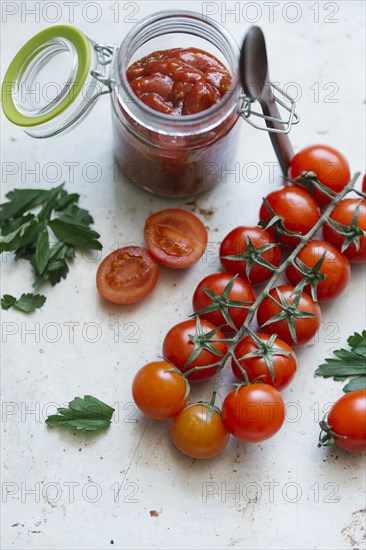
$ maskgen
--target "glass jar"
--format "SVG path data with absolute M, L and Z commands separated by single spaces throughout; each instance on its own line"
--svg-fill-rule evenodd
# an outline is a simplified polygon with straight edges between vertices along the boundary
M 113 88 L 111 96 L 113 128 L 115 140 L 115 156 L 123 172 L 141 187 L 160 195 L 173 197 L 194 195 L 210 189 L 219 182 L 220 176 L 218 162 L 231 166 L 234 153 L 235 135 L 235 126 L 239 116 L 238 108 L 239 84 L 238 64 L 239 50 L 234 40 L 222 26 L 211 20 L 205 20 L 196 13 L 168 11 L 155 14 L 143 20 L 131 30 L 122 43 L 116 57 L 113 77 L 117 84 Z M 148 42 L 163 35 L 178 34 L 194 35 L 214 45 L 224 57 L 225 64 L 230 71 L 232 78 L 231 88 L 218 103 L 206 110 L 195 114 L 175 117 L 151 109 L 133 95 L 126 77 L 126 72 L 135 53 Z M 175 36 L 176 46 L 181 45 L 180 36 Z
M 75 126 L 88 114 L 100 96 L 110 93 L 116 158 L 121 168 L 138 186 L 157 194 L 170 197 L 183 197 L 197 194 L 210 189 L 220 181 L 221 167 L 231 167 L 237 140 L 238 120 L 240 116 L 253 126 L 265 130 L 249 120 L 251 114 L 284 125 L 283 129 L 273 129 L 268 131 L 288 133 L 297 116 L 295 112 L 295 102 L 285 94 L 277 102 L 291 113 L 286 123 L 251 110 L 251 100 L 241 94 L 239 70 L 239 49 L 231 35 L 218 23 L 197 13 L 186 11 L 169 10 L 156 13 L 142 20 L 129 32 L 120 45 L 99 45 L 73 26 L 59 25 L 45 29 L 30 39 L 19 51 L 10 64 L 3 81 L 1 94 L 3 111 L 10 121 L 23 128 L 26 133 L 38 139 L 53 137 Z M 126 69 L 135 61 L 134 57 L 160 50 L 162 42 L 166 48 L 194 46 L 219 58 L 231 74 L 231 87 L 216 104 L 198 113 L 175 117 L 153 110 L 134 95 L 126 77 Z M 58 77 L 59 86 L 51 97 L 41 94 L 48 82 L 54 86 Z M 290 107 L 286 107 L 284 100 L 290 101 Z

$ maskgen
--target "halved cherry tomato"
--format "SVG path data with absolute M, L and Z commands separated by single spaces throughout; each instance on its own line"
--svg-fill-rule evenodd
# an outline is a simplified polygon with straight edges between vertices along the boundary
M 311 269 L 317 263 L 325 252 L 325 258 L 321 266 L 319 271 L 327 277 L 323 280 L 319 281 L 316 286 L 317 295 L 318 301 L 328 301 L 333 299 L 340 295 L 346 287 L 350 278 L 350 267 L 348 259 L 335 247 L 326 241 L 318 240 L 314 240 L 307 243 L 298 255 L 298 259 Z M 286 275 L 290 283 L 295 286 L 304 277 L 291 263 L 286 270 Z M 304 287 L 305 292 L 311 293 L 310 285 Z
M 137 372 L 132 383 L 132 392 L 133 398 L 138 408 L 145 414 L 156 419 L 166 419 L 174 416 L 180 412 L 187 404 L 186 392 L 187 388 L 187 384 L 183 376 L 178 372 L 173 371 L 173 366 L 169 363 L 165 361 L 149 362 Z
M 208 405 L 197 403 L 189 405 L 173 419 L 171 430 L 171 436 L 174 443 L 178 449 L 189 457 L 198 459 L 213 457 L 222 451 L 226 446 L 229 440 L 230 436 L 224 425 L 220 414 L 216 409 L 210 414 L 208 410 Z
M 350 182 L 350 167 L 348 162 L 342 153 L 331 147 L 324 145 L 313 145 L 305 148 L 298 152 L 293 158 L 290 163 L 288 171 L 289 178 L 293 180 L 301 176 L 303 172 L 315 172 L 320 183 L 321 183 L 330 190 L 339 193 Z M 330 203 L 330 199 L 321 191 L 314 189 L 312 194 L 319 205 L 326 205 Z
M 362 199 L 348 198 L 340 201 L 330 215 L 330 219 L 340 223 L 345 226 L 350 226 L 356 211 L 356 208 L 359 204 L 359 209 L 356 226 L 364 233 L 359 235 L 359 248 L 357 249 L 354 243 L 352 243 L 342 252 L 351 262 L 360 263 L 366 262 L 366 200 Z M 330 225 L 324 224 L 323 229 L 323 233 L 325 240 L 331 243 L 339 249 L 341 249 L 346 237 L 337 234 Z
M 194 367 L 208 366 L 219 361 L 221 356 L 226 354 L 228 349 L 226 342 L 215 342 L 215 340 L 220 340 L 224 339 L 223 333 L 219 330 L 209 339 L 213 341 L 209 344 L 217 351 L 217 354 L 207 349 L 202 349 L 197 357 L 191 363 L 186 364 L 194 348 L 194 344 L 189 336 L 197 337 L 196 322 L 193 318 L 192 320 L 184 321 L 172 327 L 165 336 L 162 349 L 164 358 L 174 364 L 180 370 L 184 373 L 189 371 Z M 217 370 L 217 366 L 211 368 L 207 368 L 193 372 L 187 376 L 189 381 L 199 381 L 208 379 L 215 375 Z M 202 319 L 201 324 L 203 334 L 207 334 L 216 328 L 212 323 Z
M 293 321 L 297 337 L 297 341 L 295 342 L 290 332 L 287 319 L 276 321 L 263 326 L 267 321 L 282 312 L 282 308 L 269 297 L 265 297 L 259 306 L 257 312 L 257 319 L 262 331 L 269 334 L 277 334 L 279 338 L 283 340 L 290 345 L 300 345 L 305 343 L 315 336 L 320 324 L 321 314 L 319 306 L 306 292 L 302 292 L 301 297 L 296 309 L 308 313 L 314 314 L 314 317 L 302 318 L 297 318 Z M 269 293 L 277 302 L 281 303 L 278 290 L 281 292 L 287 303 L 291 305 L 295 299 L 296 294 L 293 295 L 294 287 L 286 285 L 272 288 Z
M 222 330 L 233 330 L 227 322 L 223 315 L 219 305 L 225 306 L 223 297 L 221 303 L 218 298 L 216 302 L 207 295 L 203 290 L 206 288 L 215 294 L 220 297 L 232 279 L 232 275 L 224 273 L 216 273 L 208 276 L 200 282 L 195 291 L 193 297 L 193 310 L 197 312 L 216 303 L 219 309 L 206 313 L 200 313 L 200 318 L 208 321 L 218 326 L 223 326 Z M 246 282 L 239 277 L 237 277 L 228 295 L 228 299 L 242 302 L 248 308 L 255 302 L 255 294 L 250 284 Z M 236 307 L 227 307 L 227 313 L 233 324 L 238 329 L 242 326 L 247 316 L 247 309 Z
M 259 347 L 250 334 L 238 343 L 234 351 L 235 356 L 246 373 L 250 382 L 252 382 L 261 376 L 259 381 L 269 385 L 274 386 L 277 390 L 281 390 L 288 386 L 295 376 L 297 367 L 297 361 L 295 353 L 290 346 L 279 338 L 275 339 L 273 347 L 275 351 L 272 358 L 273 366 L 273 380 L 266 360 L 261 356 L 253 356 L 242 359 L 245 355 L 257 352 Z M 244 381 L 244 376 L 236 361 L 232 358 L 231 366 L 234 374 L 239 381 Z M 255 333 L 262 343 L 266 344 L 271 337 L 263 333 Z M 292 355 L 282 354 L 280 352 L 286 352 Z
M 279 392 L 273 387 L 267 384 L 254 383 L 241 387 L 228 394 L 224 401 L 222 408 L 222 418 L 224 425 L 229 432 L 237 438 L 246 442 L 259 442 L 267 439 L 275 435 L 281 427 L 285 419 L 285 404 Z
M 182 209 L 176 208 L 160 210 L 146 219 L 144 230 L 144 235 L 147 246 L 151 254 L 161 263 L 166 266 L 179 269 L 189 267 L 197 262 L 202 255 L 207 245 L 208 236 L 206 228 L 201 221 L 192 213 Z
M 289 231 L 305 236 L 320 218 L 320 211 L 317 204 L 311 195 L 301 188 L 295 185 L 289 186 L 284 186 L 274 191 L 267 195 L 266 199 L 272 209 L 282 220 L 284 227 Z M 297 237 L 280 234 L 278 238 L 285 246 L 295 246 L 300 241 Z M 271 215 L 266 205 L 263 202 L 259 213 L 261 221 L 266 221 L 271 219 Z M 276 238 L 276 231 L 273 226 L 266 230 L 271 233 L 274 238 Z
M 131 304 L 139 301 L 146 297 L 153 289 L 157 282 L 159 274 L 159 269 L 158 265 L 146 249 L 135 246 L 128 246 L 114 251 L 105 258 L 99 266 L 96 276 L 97 289 L 101 296 L 107 300 L 119 304 Z
M 344 395 L 334 404 L 329 412 L 327 420 L 328 427 L 331 431 L 333 436 L 334 442 L 337 446 L 351 452 L 366 452 L 366 389 L 360 389 L 348 393 Z
M 230 260 L 225 258 L 228 256 L 238 255 L 247 252 L 247 238 L 249 238 L 254 248 L 256 249 L 275 244 L 275 240 L 268 231 L 260 227 L 249 227 L 241 226 L 232 230 L 223 240 L 220 247 L 220 261 L 225 270 L 233 274 L 239 274 L 243 279 L 248 281 L 253 285 L 263 283 L 270 279 L 273 274 L 272 270 L 257 263 L 253 263 L 248 279 L 246 271 L 247 260 Z M 280 266 L 280 250 L 279 246 L 275 246 L 259 254 L 261 258 L 276 267 Z

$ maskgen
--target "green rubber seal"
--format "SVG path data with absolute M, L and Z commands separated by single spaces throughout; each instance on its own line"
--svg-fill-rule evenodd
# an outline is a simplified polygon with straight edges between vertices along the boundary
M 59 25 L 43 30 L 30 39 L 17 53 L 10 64 L 4 78 L 2 86 L 1 95 L 2 106 L 5 116 L 13 123 L 19 126 L 28 127 L 40 125 L 51 120 L 56 117 L 66 109 L 75 99 L 81 91 L 89 73 L 91 58 L 90 45 L 87 37 L 79 30 L 74 27 L 63 25 Z M 58 37 L 65 38 L 71 42 L 75 47 L 78 59 L 78 65 L 74 82 L 61 102 L 55 106 L 55 108 L 44 114 L 36 116 L 29 116 L 19 112 L 14 102 L 12 92 L 14 84 L 17 80 L 21 71 L 24 71 L 35 56 L 35 52 L 50 40 Z

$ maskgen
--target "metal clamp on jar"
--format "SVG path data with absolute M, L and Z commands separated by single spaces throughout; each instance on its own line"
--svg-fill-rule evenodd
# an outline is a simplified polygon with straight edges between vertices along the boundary
M 210 189 L 219 182 L 218 172 L 207 170 L 209 164 L 218 160 L 231 164 L 235 151 L 237 122 L 240 117 L 254 126 L 253 117 L 262 117 L 266 123 L 265 129 L 269 132 L 282 169 L 285 174 L 292 151 L 287 135 L 292 125 L 298 121 L 293 100 L 269 82 L 263 34 L 258 27 L 252 27 L 246 36 L 241 52 L 229 32 L 215 21 L 187 11 L 163 11 L 143 19 L 126 36 L 121 45 L 99 45 L 75 28 L 68 26 L 54 26 L 38 33 L 23 46 L 13 59 L 6 73 L 2 86 L 2 105 L 5 114 L 10 121 L 23 128 L 28 135 L 39 139 L 55 136 L 77 124 L 89 113 L 101 95 L 110 94 L 116 158 L 121 168 L 137 185 L 154 193 L 165 196 L 190 196 Z M 231 87 L 216 104 L 203 111 L 178 117 L 152 109 L 134 94 L 126 76 L 126 71 L 139 52 L 150 52 L 164 34 L 164 44 L 172 43 L 172 47 L 193 43 L 204 50 L 218 55 L 231 74 Z M 40 72 L 59 53 L 67 54 L 69 60 L 62 86 L 53 100 L 34 100 L 34 87 Z M 277 108 L 277 103 L 288 111 L 288 118 L 283 122 Z M 258 101 L 264 114 L 252 110 L 253 101 Z

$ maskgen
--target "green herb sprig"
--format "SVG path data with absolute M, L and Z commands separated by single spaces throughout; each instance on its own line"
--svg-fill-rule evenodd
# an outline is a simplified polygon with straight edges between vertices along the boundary
M 321 365 L 316 369 L 315 374 L 327 378 L 332 377 L 337 381 L 343 381 L 352 376 L 352 379 L 344 386 L 343 391 L 348 392 L 360 389 L 366 389 L 366 329 L 360 334 L 356 332 L 348 338 L 347 342 L 351 350 L 341 349 L 334 351 L 335 358 L 326 358 L 325 363 Z
M 35 280 L 33 284 L 35 288 L 46 282 L 54 285 L 65 279 L 69 271 L 69 264 L 75 257 L 76 249 L 93 250 L 101 250 L 102 246 L 98 239 L 100 235 L 89 227 L 95 222 L 87 210 L 80 208 L 77 204 L 81 195 L 74 193 L 68 193 L 64 188 L 64 183 L 50 190 L 38 189 L 14 189 L 5 196 L 10 200 L 0 205 L 0 253 L 13 252 L 17 260 L 21 259 L 29 261 L 34 270 Z M 26 294 L 18 300 L 9 295 L 5 295 L 1 301 L 2 309 L 8 309 L 14 307 L 21 311 L 28 313 L 44 304 L 46 298 L 40 295 Z M 32 306 L 23 306 L 25 300 Z M 38 213 L 31 212 L 38 207 Z
M 76 397 L 69 403 L 69 408 L 57 408 L 58 415 L 49 415 L 45 421 L 48 426 L 70 426 L 80 431 L 95 431 L 99 429 L 107 428 L 110 424 L 115 409 L 94 397 L 86 394 L 84 398 Z

